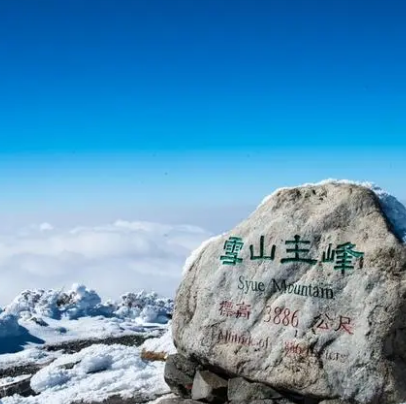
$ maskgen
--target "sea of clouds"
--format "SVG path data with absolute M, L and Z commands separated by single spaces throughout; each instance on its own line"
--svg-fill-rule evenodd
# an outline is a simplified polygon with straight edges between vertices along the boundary
M 131 290 L 153 290 L 164 296 L 173 297 L 182 275 L 182 267 L 190 252 L 213 234 L 199 227 L 183 225 L 168 225 L 146 222 L 117 221 L 111 224 L 89 227 L 55 228 L 49 223 L 33 225 L 17 231 L 0 234 L 0 306 L 7 304 L 24 289 L 47 288 L 63 289 L 68 288 L 74 283 L 80 283 L 97 290 L 103 299 L 114 298 Z

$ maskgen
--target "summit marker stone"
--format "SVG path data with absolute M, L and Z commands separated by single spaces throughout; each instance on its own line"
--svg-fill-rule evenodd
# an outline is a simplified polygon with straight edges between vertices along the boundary
M 351 183 L 327 182 L 320 185 L 310 185 L 277 191 L 263 203 L 245 220 L 229 232 L 206 243 L 189 263 L 176 295 L 172 327 L 174 340 L 179 353 L 233 377 L 239 376 L 255 382 L 264 383 L 276 389 L 325 400 L 338 399 L 363 404 L 399 404 L 406 401 L 406 246 L 397 230 L 402 227 L 393 222 L 393 217 L 403 217 L 403 211 L 388 212 L 388 206 L 368 187 Z M 399 203 L 398 209 L 406 209 Z

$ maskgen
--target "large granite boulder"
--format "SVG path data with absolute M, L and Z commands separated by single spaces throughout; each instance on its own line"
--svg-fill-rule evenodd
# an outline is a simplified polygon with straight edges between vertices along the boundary
M 349 183 L 332 182 L 277 191 L 262 203 L 255 212 L 229 232 L 204 244 L 188 263 L 176 297 L 173 321 L 173 337 L 179 353 L 196 359 L 203 364 L 254 381 L 266 383 L 275 388 L 322 399 L 340 399 L 358 403 L 400 403 L 406 400 L 406 260 L 406 247 L 402 239 L 406 224 L 404 206 L 384 194 L 378 195 L 367 187 Z

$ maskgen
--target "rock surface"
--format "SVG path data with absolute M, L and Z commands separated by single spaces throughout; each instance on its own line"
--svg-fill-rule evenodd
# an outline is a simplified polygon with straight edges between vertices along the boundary
M 176 398 L 168 398 L 159 401 L 159 404 L 201 404 L 201 402 L 194 400 L 190 399 Z
M 183 398 L 190 398 L 192 389 L 193 382 L 198 366 L 196 362 L 189 360 L 178 354 L 170 355 L 166 360 L 164 373 L 164 377 L 165 381 L 171 389 L 173 393 Z
M 400 403 L 406 400 L 406 293 L 406 248 L 386 217 L 378 198 L 371 190 L 361 186 L 349 184 L 328 183 L 323 185 L 280 190 L 271 196 L 248 218 L 228 233 L 209 242 L 201 250 L 186 273 L 177 292 L 173 320 L 174 343 L 180 353 L 235 375 L 307 396 L 329 399 L 338 398 L 358 403 Z
M 25 378 L 16 382 L 12 383 L 2 386 L 0 386 L 0 398 L 2 398 L 16 394 L 17 394 L 24 397 L 36 395 L 36 393 L 31 389 L 30 382 L 32 376 L 29 376 Z
M 331 400 L 323 400 L 323 401 L 319 403 L 322 404 L 351 404 L 347 401 L 342 401 L 337 399 L 333 399 Z
M 278 401 L 277 401 L 270 399 L 257 399 L 259 400 L 245 401 L 240 401 L 238 400 L 234 401 L 230 401 L 229 404 L 278 404 Z M 279 403 L 282 404 L 290 404 L 292 403 L 282 402 L 284 403 Z
M 260 383 L 251 383 L 243 378 L 239 377 L 229 379 L 228 384 L 228 391 L 227 393 L 229 402 L 230 401 L 250 402 L 255 400 L 274 399 L 280 399 L 284 397 L 281 394 L 270 387 L 264 385 Z
M 209 371 L 205 370 L 206 371 L 197 371 L 193 382 L 192 395 L 192 400 L 201 400 L 205 402 L 212 403 L 223 403 L 227 401 L 227 390 L 228 384 L 226 380 L 215 374 Z

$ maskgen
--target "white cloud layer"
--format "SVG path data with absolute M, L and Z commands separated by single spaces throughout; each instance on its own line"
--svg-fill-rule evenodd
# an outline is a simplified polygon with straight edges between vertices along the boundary
M 174 295 L 182 275 L 182 266 L 191 251 L 212 234 L 199 227 L 180 225 L 168 225 L 146 222 L 117 221 L 109 225 L 89 227 L 78 227 L 71 229 L 58 229 L 47 223 L 28 227 L 14 234 L 0 234 L 0 305 L 7 305 L 21 290 L 36 288 L 70 288 L 73 283 L 82 283 L 98 292 L 103 300 L 108 298 L 117 299 L 122 293 L 142 290 L 154 290 L 160 294 L 170 297 Z

